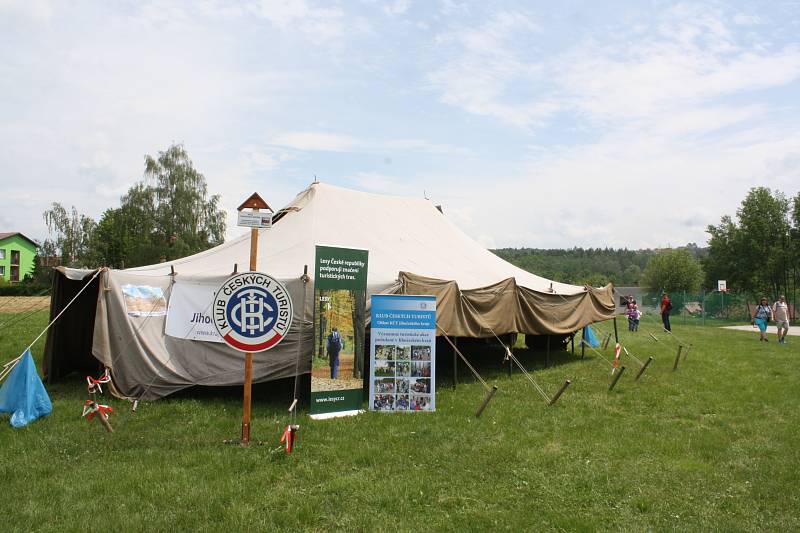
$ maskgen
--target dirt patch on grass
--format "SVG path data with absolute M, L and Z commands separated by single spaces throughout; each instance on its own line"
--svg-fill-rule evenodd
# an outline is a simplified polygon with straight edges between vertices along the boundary
M 0 313 L 21 313 L 49 309 L 50 305 L 50 296 L 0 296 Z

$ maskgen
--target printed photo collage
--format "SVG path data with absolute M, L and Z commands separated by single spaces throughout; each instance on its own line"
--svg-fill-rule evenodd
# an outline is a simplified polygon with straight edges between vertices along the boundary
M 375 364 L 373 372 L 374 379 L 373 386 L 374 393 L 372 409 L 382 411 L 422 411 L 431 409 L 431 385 L 432 373 L 431 350 L 430 346 L 399 345 L 375 345 Z

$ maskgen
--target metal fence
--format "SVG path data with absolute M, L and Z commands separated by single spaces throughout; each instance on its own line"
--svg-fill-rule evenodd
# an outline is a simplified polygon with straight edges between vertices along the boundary
M 687 292 L 674 292 L 670 294 L 672 309 L 670 313 L 673 322 L 688 324 L 704 325 L 708 323 L 741 323 L 750 321 L 753 301 L 745 296 L 738 294 L 714 292 L 691 293 Z M 641 295 L 640 306 L 644 308 L 644 312 L 658 313 L 661 299 L 661 293 L 649 292 Z

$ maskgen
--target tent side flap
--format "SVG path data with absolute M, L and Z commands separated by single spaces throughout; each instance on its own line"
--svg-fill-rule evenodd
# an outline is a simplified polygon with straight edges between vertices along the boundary
M 613 288 L 610 284 L 602 288 L 588 288 L 583 293 L 568 295 L 541 292 L 518 286 L 513 277 L 489 286 L 461 291 L 455 281 L 430 278 L 407 272 L 400 272 L 398 293 L 403 294 L 433 295 L 437 297 L 437 322 L 448 336 L 484 338 L 511 333 L 518 333 L 538 335 L 559 334 L 569 334 L 589 324 L 614 317 Z

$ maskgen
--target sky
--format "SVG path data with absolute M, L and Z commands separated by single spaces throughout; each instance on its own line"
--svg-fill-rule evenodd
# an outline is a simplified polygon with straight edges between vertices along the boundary
M 54 201 L 97 219 L 143 176 L 144 158 L 181 142 L 228 213 L 229 237 L 246 232 L 235 226 L 235 208 L 255 190 L 277 209 L 315 180 L 376 193 L 430 198 L 461 229 L 487 247 L 608 247 L 649 248 L 707 243 L 706 227 L 735 212 L 750 187 L 766 186 L 793 196 L 800 192 L 800 1 L 700 2 L 636 1 L 564 1 L 350 0 L 346 1 L 272 0 L 229 2 L 202 0 L 192 2 L 0 0 L 0 232 L 19 231 L 37 240 L 49 236 L 41 214 Z

